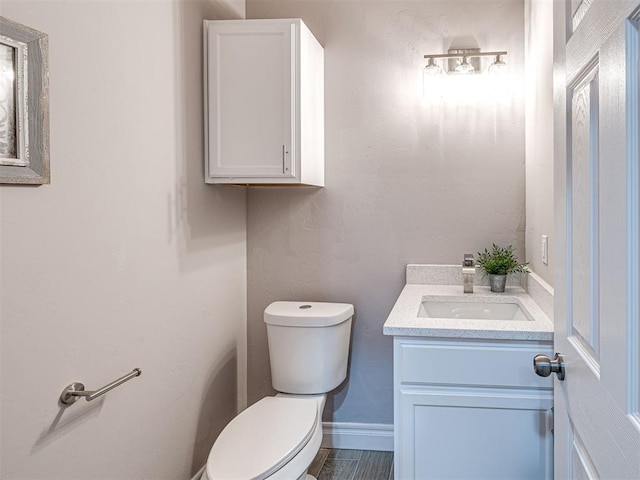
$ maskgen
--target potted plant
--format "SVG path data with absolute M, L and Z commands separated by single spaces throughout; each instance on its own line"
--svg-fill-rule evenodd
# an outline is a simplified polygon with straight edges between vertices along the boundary
M 505 292 L 506 279 L 507 273 L 513 273 L 517 272 L 524 273 L 529 272 L 527 267 L 528 263 L 521 264 L 516 257 L 512 246 L 504 247 L 499 247 L 494 242 L 491 252 L 485 248 L 484 252 L 478 252 L 477 264 L 489 278 L 492 293 L 493 292 Z

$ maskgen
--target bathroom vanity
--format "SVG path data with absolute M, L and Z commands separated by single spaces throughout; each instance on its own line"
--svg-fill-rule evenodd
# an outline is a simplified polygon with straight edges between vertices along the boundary
M 462 284 L 439 285 L 408 282 L 424 280 L 430 275 L 411 275 L 408 271 L 407 282 L 384 326 L 384 334 L 394 336 L 394 422 L 395 478 L 437 479 L 450 478 L 494 478 L 543 479 L 553 477 L 553 444 L 552 429 L 553 385 L 551 377 L 543 378 L 533 373 L 532 358 L 538 354 L 552 355 L 553 324 L 544 310 L 519 286 L 509 286 L 504 294 L 491 293 L 488 287 L 475 286 L 472 294 L 463 294 Z M 445 275 L 437 281 L 455 281 L 455 276 Z

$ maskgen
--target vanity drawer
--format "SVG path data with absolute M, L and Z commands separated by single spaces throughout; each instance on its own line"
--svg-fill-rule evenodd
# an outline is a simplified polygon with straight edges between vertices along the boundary
M 512 342 L 484 341 L 414 340 L 395 337 L 394 342 L 394 360 L 399 368 L 395 369 L 400 384 L 420 384 L 497 387 L 544 388 L 552 389 L 553 385 L 552 377 L 541 378 L 533 371 L 533 356 L 540 354 L 552 356 L 552 346 L 550 342 Z

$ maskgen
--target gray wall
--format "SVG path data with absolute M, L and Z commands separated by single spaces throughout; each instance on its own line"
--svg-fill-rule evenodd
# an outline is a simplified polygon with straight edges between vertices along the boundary
M 203 180 L 202 18 L 237 18 L 244 15 L 244 0 L 211 2 L 207 0 L 47 1 L 3 0 L 0 14 L 50 34 L 51 184 L 35 188 L 0 186 L 0 274 L 1 429 L 0 478 L 5 479 L 119 479 L 188 479 L 202 466 L 217 435 L 245 402 L 246 234 L 246 192 L 241 189 L 208 187 Z M 58 406 L 58 397 L 68 382 L 81 381 L 92 390 L 135 368 L 142 367 L 143 375 L 91 402 L 81 401 L 66 409 Z
M 265 329 L 261 311 L 273 300 L 302 300 L 351 302 L 356 310 L 349 379 L 330 399 L 324 415 L 327 421 L 392 424 L 392 340 L 382 335 L 382 326 L 404 284 L 404 268 L 407 263 L 460 263 L 465 252 L 476 252 L 492 243 L 513 244 L 524 257 L 525 212 L 524 115 L 523 86 L 524 18 L 523 1 L 309 1 L 247 0 L 247 18 L 301 17 L 325 48 L 326 187 L 322 189 L 288 188 L 251 188 L 248 197 L 248 392 L 249 404 L 272 392 Z M 484 50 L 508 50 L 510 92 L 504 103 L 487 102 L 485 98 L 460 99 L 452 95 L 443 101 L 423 101 L 420 87 L 424 53 L 440 53 L 451 47 L 469 46 L 475 42 Z
M 553 177 L 553 16 L 553 2 L 546 0 L 525 0 L 526 88 L 526 132 L 525 136 L 526 166 L 526 255 L 532 269 L 548 283 L 553 285 L 554 249 L 554 200 Z M 541 235 L 548 235 L 548 265 L 543 264 L 541 257 Z

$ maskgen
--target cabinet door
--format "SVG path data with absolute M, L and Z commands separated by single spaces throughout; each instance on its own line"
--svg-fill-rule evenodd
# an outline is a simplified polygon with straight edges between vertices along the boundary
M 208 177 L 292 177 L 291 159 L 293 132 L 293 115 L 295 95 L 295 24 L 289 21 L 275 20 L 271 22 L 210 22 L 208 28 L 208 69 L 207 73 L 208 111 Z
M 553 401 L 551 392 L 463 388 L 429 388 L 408 386 L 403 388 L 399 396 L 401 413 L 400 437 L 401 453 L 396 459 L 396 477 L 404 479 L 460 479 L 479 480 L 483 479 L 534 480 L 552 479 L 552 456 L 551 411 Z

